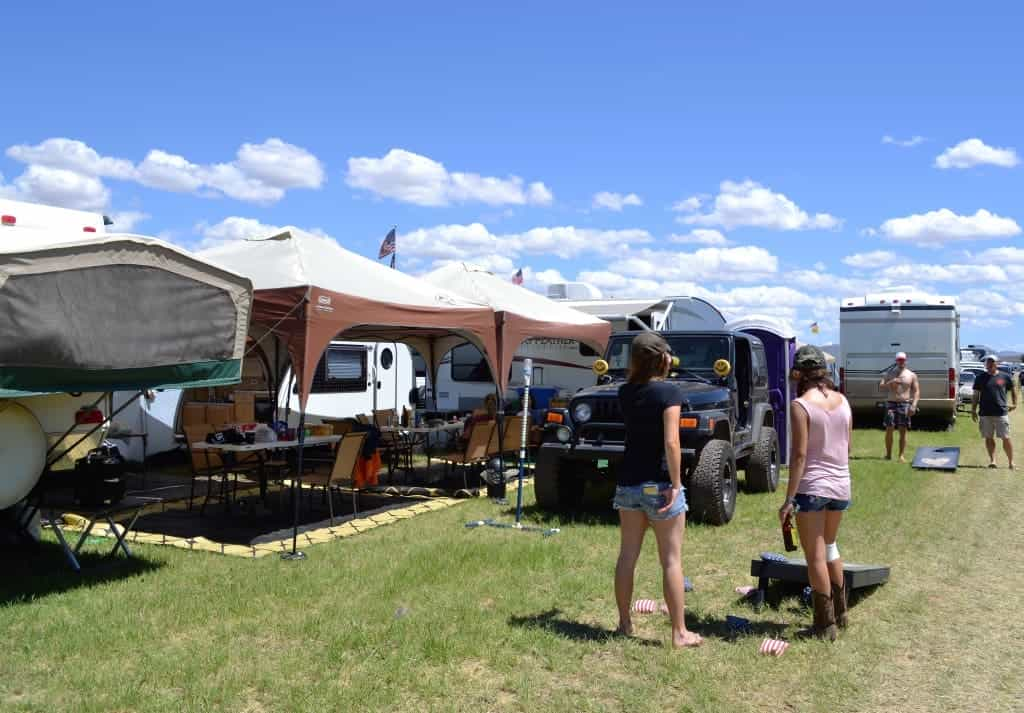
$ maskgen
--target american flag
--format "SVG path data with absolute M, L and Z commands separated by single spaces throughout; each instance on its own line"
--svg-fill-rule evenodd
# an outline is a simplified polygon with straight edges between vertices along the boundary
M 789 648 L 789 643 L 779 639 L 765 638 L 762 643 L 759 649 L 760 654 L 773 656 L 780 656 Z
M 393 255 L 396 251 L 396 229 L 392 228 L 385 237 L 380 247 L 379 251 L 378 260 L 389 255 Z
M 522 286 L 523 282 L 523 270 L 520 268 L 513 276 L 511 280 L 513 284 Z

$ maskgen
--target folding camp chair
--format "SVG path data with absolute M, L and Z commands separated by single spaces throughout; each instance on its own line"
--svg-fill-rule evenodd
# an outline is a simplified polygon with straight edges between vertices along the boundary
M 360 490 L 357 486 L 355 478 L 355 470 L 367 436 L 366 432 L 358 432 L 345 435 L 339 443 L 330 472 L 326 473 L 314 472 L 303 477 L 304 483 L 313 487 L 320 486 L 324 488 L 324 494 L 328 500 L 331 526 L 334 524 L 333 491 L 347 484 L 352 489 L 353 505 L 353 514 L 358 513 L 358 494 Z
M 184 426 L 192 473 L 190 481 L 190 490 L 188 509 L 192 509 L 195 496 L 196 481 L 205 481 L 207 485 L 201 512 L 210 498 L 219 498 L 227 502 L 227 492 L 230 476 L 234 475 L 232 495 L 237 496 L 239 478 L 257 469 L 260 465 L 256 459 L 248 457 L 228 466 L 217 450 L 210 448 L 195 448 L 194 444 L 205 442 L 206 435 L 217 430 L 215 426 L 208 424 L 194 424 Z M 214 495 L 213 488 L 214 483 L 220 484 L 220 495 Z
M 403 434 L 392 431 L 382 431 L 379 443 L 388 464 L 388 472 L 390 477 L 396 469 L 401 468 L 406 471 L 407 475 L 412 472 L 412 457 L 413 445 L 410 438 L 406 438 Z M 374 424 L 379 428 L 400 426 L 394 409 L 374 410 Z
M 488 447 L 491 443 L 493 434 L 496 430 L 496 423 L 492 421 L 484 421 L 475 423 L 464 451 L 460 453 L 452 453 L 444 455 L 438 459 L 452 469 L 462 468 L 463 474 L 464 488 L 468 489 L 467 470 L 471 467 L 484 464 L 488 457 Z

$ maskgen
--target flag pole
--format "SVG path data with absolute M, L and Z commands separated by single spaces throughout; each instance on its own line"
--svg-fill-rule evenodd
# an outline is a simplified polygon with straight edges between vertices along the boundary
M 391 269 L 396 269 L 397 245 L 397 225 L 393 225 L 392 230 L 395 234 L 395 238 L 394 249 L 391 255 L 391 259 L 390 264 Z

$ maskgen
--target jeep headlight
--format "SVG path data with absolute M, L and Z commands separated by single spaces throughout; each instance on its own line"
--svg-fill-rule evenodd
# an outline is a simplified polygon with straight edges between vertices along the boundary
M 574 406 L 572 414 L 574 422 L 583 423 L 589 421 L 592 415 L 592 409 L 590 405 L 584 401 Z
M 559 426 L 555 432 L 556 439 L 561 443 L 567 443 L 570 441 L 572 434 L 571 430 L 565 426 Z

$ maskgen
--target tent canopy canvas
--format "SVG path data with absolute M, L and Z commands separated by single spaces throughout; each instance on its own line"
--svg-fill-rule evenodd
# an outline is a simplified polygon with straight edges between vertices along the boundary
M 444 287 L 468 299 L 488 305 L 497 313 L 499 328 L 499 369 L 496 373 L 507 378 L 516 351 L 526 339 L 542 337 L 573 339 L 588 345 L 599 353 L 603 353 L 611 332 L 611 324 L 596 317 L 566 306 L 475 266 L 456 261 L 427 274 L 424 279 L 431 284 Z
M 0 396 L 11 397 L 29 393 L 95 391 L 230 384 L 240 380 L 252 299 L 251 283 L 245 278 L 216 267 L 162 241 L 133 235 L 109 235 L 86 241 L 62 234 L 11 240 L 0 247 Z
M 252 334 L 258 344 L 275 340 L 286 348 L 298 380 L 300 403 L 304 409 L 310 392 L 317 363 L 332 340 L 401 342 L 417 350 L 427 363 L 434 378 L 444 353 L 467 340 L 479 348 L 496 374 L 500 358 L 494 311 L 488 305 L 475 302 L 346 250 L 332 238 L 289 227 L 267 237 L 229 242 L 199 253 L 204 258 L 250 277 L 255 287 Z M 272 367 L 278 380 L 283 376 L 282 362 Z

